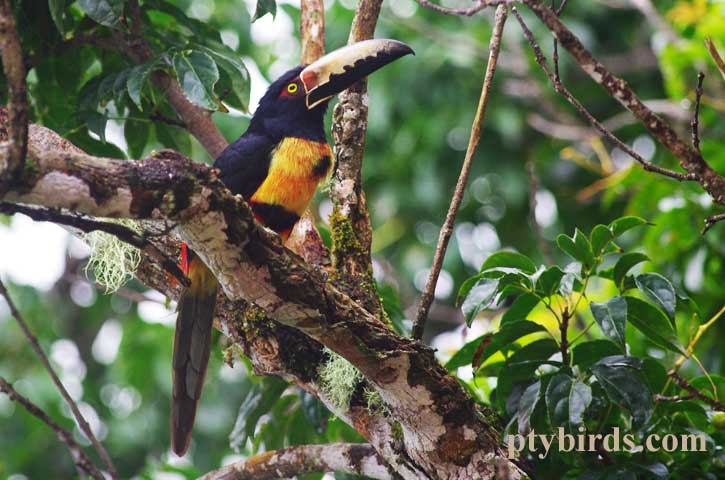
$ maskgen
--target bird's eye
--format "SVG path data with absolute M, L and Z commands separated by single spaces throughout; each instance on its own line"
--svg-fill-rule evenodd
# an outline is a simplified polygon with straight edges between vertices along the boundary
M 298 85 L 296 83 L 292 83 L 287 86 L 287 92 L 291 94 L 293 94 L 297 93 L 298 89 Z

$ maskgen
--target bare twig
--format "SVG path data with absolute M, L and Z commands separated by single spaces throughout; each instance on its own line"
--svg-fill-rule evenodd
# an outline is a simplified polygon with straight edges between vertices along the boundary
M 94 231 L 104 231 L 137 248 L 159 262 L 163 268 L 176 278 L 181 284 L 187 287 L 191 285 L 190 279 L 185 275 L 176 262 L 165 254 L 144 236 L 121 224 L 117 223 L 96 220 L 79 214 L 66 214 L 54 209 L 38 207 L 32 207 L 6 202 L 0 202 L 0 213 L 8 214 L 21 213 L 37 221 L 46 221 L 69 226 L 87 233 Z
M 712 215 L 706 218 L 704 222 L 704 226 L 701 232 L 702 236 L 706 233 L 717 223 L 725 220 L 725 213 L 720 214 Z
M 0 377 L 0 391 L 8 395 L 9 398 L 23 406 L 28 412 L 40 420 L 53 430 L 57 435 L 60 441 L 68 447 L 79 474 L 82 476 L 88 475 L 97 480 L 104 480 L 105 477 L 83 450 L 81 446 L 76 442 L 71 433 L 64 429 L 44 412 L 41 408 L 16 391 L 11 384 L 2 377 Z
M 645 159 L 624 142 L 617 137 L 600 122 L 589 113 L 586 109 L 569 91 L 561 82 L 557 81 L 532 33 L 514 6 L 512 10 L 520 24 L 525 37 L 531 46 L 534 52 L 536 61 L 541 67 L 551 82 L 556 92 L 560 94 L 584 116 L 594 128 L 637 161 L 641 164 L 646 171 L 650 171 L 682 181 L 696 179 L 695 174 L 676 172 L 656 165 Z
M 685 395 L 670 396 L 666 396 L 661 394 L 655 394 L 654 398 L 656 402 L 675 402 L 673 403 L 684 401 L 691 400 L 695 398 L 695 396 L 691 394 Z
M 711 56 L 722 76 L 725 81 L 725 63 L 710 38 L 706 38 L 704 42 Z
M 35 352 L 51 377 L 58 390 L 70 408 L 79 426 L 103 460 L 113 479 L 118 478 L 118 475 L 111 459 L 104 447 L 97 439 L 93 433 L 89 425 L 81 413 L 77 405 L 68 392 L 53 369 L 47 357 L 40 346 L 37 339 L 31 331 L 13 302 L 3 282 L 0 279 L 0 294 L 6 301 L 12 315 L 17 322 Z
M 8 138 L 6 163 L 4 167 L 0 162 L 0 188 L 6 180 L 11 179 L 22 169 L 27 151 L 28 123 L 28 116 L 27 93 L 25 79 L 26 74 L 21 46 L 17 34 L 11 7 L 8 0 L 0 0 L 0 48 L 2 52 L 2 61 L 4 73 L 8 84 Z
M 703 72 L 698 72 L 698 81 L 695 93 L 695 106 L 693 116 L 691 123 L 692 147 L 699 152 L 700 150 L 699 122 L 700 106 L 703 89 L 702 87 L 705 76 Z
M 337 472 L 358 475 L 363 475 L 370 478 L 385 480 L 392 478 L 383 461 L 372 446 L 367 444 L 334 443 L 330 444 L 295 446 L 279 450 L 266 452 L 226 466 L 202 476 L 199 480 L 268 480 L 280 478 L 289 478 L 308 473 L 321 472 Z
M 562 365 L 566 367 L 570 366 L 569 365 L 569 350 L 568 331 L 571 314 L 565 306 L 561 316 L 560 329 L 560 350 L 562 357 Z
M 458 211 L 463 198 L 474 155 L 480 139 L 482 126 L 499 54 L 503 29 L 508 13 L 506 5 L 501 5 L 496 8 L 495 21 L 489 46 L 489 56 L 476 114 L 472 126 L 468 146 L 448 212 L 440 232 L 432 265 L 416 316 L 412 331 L 412 337 L 418 339 L 422 338 L 429 309 L 433 301 L 437 282 Z
M 159 121 L 165 123 L 169 125 L 175 126 L 186 129 L 187 127 L 186 123 L 181 120 L 167 116 L 162 113 L 157 111 L 149 116 L 149 119 L 153 121 Z
M 538 188 L 538 180 L 536 176 L 534 164 L 533 160 L 529 159 L 526 163 L 526 170 L 529 182 L 529 201 L 530 219 L 534 232 L 536 236 L 539 248 L 547 263 L 554 264 L 551 254 L 549 246 L 544 238 L 539 224 L 536 217 L 536 212 L 537 204 L 536 195 Z
M 667 372 L 669 376 L 680 388 L 686 391 L 695 398 L 709 405 L 717 411 L 725 411 L 725 404 L 717 400 L 706 395 L 677 373 L 674 368 Z
M 556 37 L 560 43 L 570 54 L 584 72 L 614 99 L 631 112 L 654 137 L 677 157 L 682 168 L 690 174 L 684 178 L 681 174 L 660 168 L 652 170 L 652 166 L 646 167 L 652 171 L 678 179 L 695 179 L 717 204 L 725 204 L 725 178 L 717 173 L 706 161 L 699 152 L 681 139 L 670 125 L 648 108 L 624 80 L 614 75 L 601 64 L 584 46 L 575 34 L 562 23 L 555 13 L 542 0 L 522 0 L 539 18 Z M 523 20 L 519 20 L 524 26 Z
M 494 4 L 501 3 L 501 2 L 482 0 L 477 0 L 473 6 L 468 8 L 447 8 L 433 3 L 428 0 L 416 0 L 418 4 L 424 7 L 440 13 L 452 15 L 467 16 L 471 16 L 488 7 Z

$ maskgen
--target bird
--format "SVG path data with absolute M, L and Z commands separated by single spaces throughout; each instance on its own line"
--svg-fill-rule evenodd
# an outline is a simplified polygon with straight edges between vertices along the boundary
M 324 118 L 330 99 L 368 75 L 399 58 L 415 52 L 407 45 L 392 39 L 373 39 L 355 43 L 331 52 L 308 65 L 300 65 L 287 71 L 271 84 L 261 99 L 245 132 L 216 158 L 214 165 L 220 172 L 220 179 L 233 194 L 242 196 L 249 205 L 257 222 L 277 233 L 284 242 L 308 206 L 319 183 L 328 177 L 332 168 L 333 153 L 328 143 L 324 129 Z M 211 337 L 218 284 L 213 274 L 191 249 L 181 244 L 181 266 L 192 283 L 180 295 L 173 348 L 173 388 L 171 410 L 171 445 L 175 455 L 183 456 L 189 448 L 195 417 L 205 378 L 211 347 Z

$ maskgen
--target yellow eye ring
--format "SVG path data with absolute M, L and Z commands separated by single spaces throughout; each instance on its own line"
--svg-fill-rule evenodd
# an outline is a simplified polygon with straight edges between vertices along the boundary
M 298 86 L 296 83 L 292 83 L 288 85 L 287 88 L 288 93 L 294 94 L 295 93 L 298 91 Z

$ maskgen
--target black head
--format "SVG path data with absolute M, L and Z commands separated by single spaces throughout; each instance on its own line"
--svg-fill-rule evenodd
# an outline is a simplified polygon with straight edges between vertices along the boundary
M 250 124 L 249 130 L 265 134 L 277 139 L 288 137 L 296 137 L 325 142 L 324 123 L 324 116 L 330 99 L 366 76 L 400 57 L 414 52 L 406 45 L 395 40 L 377 39 L 356 43 L 331 52 L 308 66 L 301 65 L 290 70 L 272 83 L 262 98 Z

